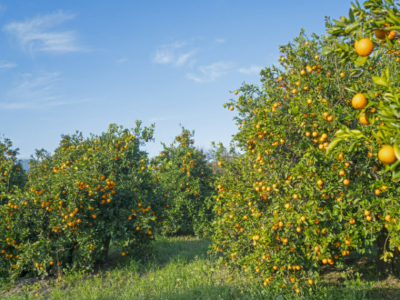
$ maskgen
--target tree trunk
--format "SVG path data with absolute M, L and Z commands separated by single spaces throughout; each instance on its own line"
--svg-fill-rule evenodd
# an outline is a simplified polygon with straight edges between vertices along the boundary
M 107 236 L 104 242 L 103 247 L 104 247 L 102 253 L 102 260 L 105 261 L 108 259 L 109 248 L 110 246 L 111 236 Z
M 388 261 L 385 262 L 381 257 L 384 253 L 385 251 L 389 251 L 389 244 L 388 233 L 387 229 L 383 227 L 376 241 L 377 249 L 378 260 L 377 261 L 377 270 L 381 275 L 382 277 L 386 278 L 391 274 L 393 273 L 393 263 Z

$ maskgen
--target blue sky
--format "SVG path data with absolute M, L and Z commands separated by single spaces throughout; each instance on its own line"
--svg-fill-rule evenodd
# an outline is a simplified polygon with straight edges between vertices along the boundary
M 145 126 L 155 122 L 155 143 L 150 143 L 145 147 L 151 156 L 157 155 L 162 148 L 160 142 L 170 143 L 180 131 L 180 124 L 195 132 L 195 145 L 209 148 L 212 141 L 228 144 L 237 128 L 232 119 L 235 113 L 223 108 L 223 104 L 235 96 L 231 93 L 244 83 L 259 84 L 261 68 L 277 63 L 279 46 L 291 41 L 303 27 L 307 35 L 325 33 L 324 16 L 336 18 L 347 14 L 350 4 L 348 0 L 273 1 L 269 0 L 213 0 L 191 1 L 186 0 L 106 1 L 0 0 L 0 134 L 10 139 L 20 150 L 19 158 L 29 158 L 35 149 L 44 148 L 52 153 L 59 143 L 61 134 L 73 134 L 78 129 L 86 136 L 106 131 L 110 122 L 132 128 L 136 119 L 142 120 Z

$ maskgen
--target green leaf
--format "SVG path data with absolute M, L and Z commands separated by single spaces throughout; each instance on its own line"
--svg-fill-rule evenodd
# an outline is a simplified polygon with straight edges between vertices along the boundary
M 347 34 L 357 29 L 358 27 L 359 25 L 360 27 L 360 22 L 358 21 L 356 22 L 355 22 L 349 25 L 345 28 L 344 32 Z
M 390 78 L 389 67 L 387 67 L 384 74 L 383 75 L 385 78 L 386 83 L 389 79 Z
M 358 56 L 356 60 L 354 62 L 357 66 L 361 66 L 365 64 L 365 62 L 368 60 L 368 56 Z
M 344 139 L 337 137 L 339 138 L 334 138 L 333 140 L 328 146 L 326 154 L 328 157 L 330 154 L 334 149 L 340 142 L 344 141 Z
M 400 142 L 396 142 L 394 145 L 394 149 L 395 155 L 398 161 L 400 161 Z
M 357 38 L 357 40 L 361 40 L 363 37 L 362 27 L 361 26 L 357 32 L 356 40 Z
M 386 4 L 390 6 L 394 6 L 394 2 L 391 0 L 384 0 Z
M 400 177 L 400 166 L 396 166 L 398 167 L 396 168 L 392 171 L 392 178 L 395 179 Z
M 390 167 L 390 171 L 393 171 L 400 166 L 400 161 L 399 160 L 397 161 L 392 165 Z
M 396 30 L 400 30 L 400 26 L 391 26 L 393 27 L 389 27 L 382 29 L 386 31 Z
M 337 20 L 334 20 L 335 24 L 338 26 L 342 27 L 346 27 L 346 24 Z
M 329 47 L 324 47 L 322 50 L 321 54 L 324 56 L 328 55 L 333 52 L 333 49 Z
M 391 20 L 398 25 L 400 25 L 400 18 L 396 16 L 389 10 L 387 12 L 389 15 Z M 388 0 L 384 0 L 386 1 Z
M 353 142 L 348 151 L 350 153 L 352 153 L 357 145 L 358 141 L 354 141 L 356 142 Z
M 349 17 L 351 22 L 354 22 L 355 20 L 353 12 L 350 8 L 349 11 Z
M 383 86 L 388 87 L 388 83 L 386 82 L 385 78 L 377 76 L 373 76 L 373 81 L 374 79 L 375 84 Z
M 356 94 L 357 92 L 357 90 L 353 88 L 353 89 L 348 87 L 344 88 L 348 91 L 350 91 L 352 93 Z

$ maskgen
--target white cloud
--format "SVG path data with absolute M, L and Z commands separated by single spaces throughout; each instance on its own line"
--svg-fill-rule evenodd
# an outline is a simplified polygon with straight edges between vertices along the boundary
M 193 51 L 186 53 L 179 56 L 176 61 L 176 65 L 178 66 L 182 66 L 186 64 L 190 58 L 191 57 L 195 54 L 196 51 Z
M 215 37 L 214 42 L 220 43 L 224 43 L 225 41 L 225 39 L 217 38 L 216 39 Z
M 51 28 L 75 17 L 73 15 L 60 11 L 48 15 L 36 17 L 36 18 L 23 22 L 13 22 L 8 24 L 3 27 L 4 30 L 16 38 L 23 48 L 27 48 L 31 51 L 56 52 L 69 52 L 82 51 L 84 49 L 77 45 L 75 32 L 71 31 L 50 31 Z
M 171 62 L 176 59 L 176 50 L 183 47 L 186 43 L 184 42 L 177 41 L 177 42 L 170 44 L 166 45 L 162 45 L 157 48 L 155 56 L 153 59 L 153 62 L 161 64 L 166 64 Z
M 238 71 L 241 73 L 249 75 L 256 75 L 260 73 L 260 71 L 264 68 L 260 66 L 254 66 L 254 65 L 247 68 L 240 68 Z
M 49 72 L 44 72 L 35 75 L 27 73 L 21 76 L 16 84 L 0 98 L 7 100 L 4 102 L 0 102 L 0 107 L 6 109 L 35 109 L 60 105 L 86 102 L 91 100 L 89 99 L 71 100 L 67 100 L 64 95 L 60 94 L 55 86 L 56 81 L 61 80 L 60 73 L 56 72 L 51 73 Z
M 171 44 L 162 45 L 157 48 L 153 61 L 154 63 L 163 64 L 174 64 L 179 67 L 186 66 L 192 66 L 196 60 L 191 59 L 196 52 L 196 50 L 192 50 L 188 52 L 184 52 L 180 49 L 187 45 L 187 43 L 183 41 L 178 41 Z
M 201 76 L 196 75 L 192 73 L 188 73 L 186 74 L 186 78 L 193 80 L 200 83 L 205 82 L 210 82 L 227 73 L 227 70 L 231 68 L 232 67 L 232 63 L 231 62 L 227 62 L 221 61 L 222 62 L 217 62 L 207 66 L 203 66 L 199 67 L 199 70 L 201 74 Z
M 128 61 L 128 59 L 124 57 L 116 61 L 117 64 L 121 64 Z
M 0 69 L 13 68 L 17 67 L 17 64 L 4 61 L 0 61 Z

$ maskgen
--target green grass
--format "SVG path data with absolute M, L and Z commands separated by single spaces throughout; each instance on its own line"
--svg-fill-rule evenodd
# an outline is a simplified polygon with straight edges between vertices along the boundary
M 127 257 L 122 258 L 118 249 L 113 248 L 114 254 L 110 256 L 110 261 L 90 275 L 77 272 L 65 274 L 61 280 L 53 278 L 44 279 L 24 278 L 15 282 L 8 292 L 0 294 L 0 298 L 5 300 L 26 299 L 103 299 L 140 299 L 165 300 L 224 299 L 228 300 L 243 299 L 320 299 L 327 300 L 350 299 L 400 299 L 400 281 L 392 278 L 384 282 L 374 278 L 370 262 L 357 263 L 344 278 L 339 271 L 327 270 L 323 273 L 326 280 L 300 295 L 294 294 L 292 290 L 284 290 L 264 287 L 256 280 L 249 280 L 245 273 L 230 274 L 225 268 L 219 267 L 213 262 L 213 258 L 208 254 L 209 240 L 190 237 L 186 240 L 182 237 L 170 238 L 158 237 L 154 243 L 154 252 L 148 259 L 138 260 Z M 366 274 L 358 280 L 354 272 L 363 272 Z

